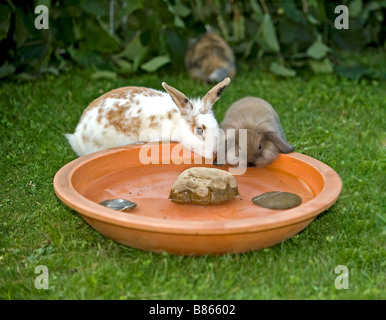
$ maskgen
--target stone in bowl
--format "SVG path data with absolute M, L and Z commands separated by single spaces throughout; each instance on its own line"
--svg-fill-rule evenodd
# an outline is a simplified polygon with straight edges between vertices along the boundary
M 169 199 L 175 202 L 200 205 L 210 205 L 219 204 L 234 198 L 239 195 L 237 181 L 229 172 L 220 169 L 201 167 L 193 167 L 182 172 L 175 182 L 170 193 Z

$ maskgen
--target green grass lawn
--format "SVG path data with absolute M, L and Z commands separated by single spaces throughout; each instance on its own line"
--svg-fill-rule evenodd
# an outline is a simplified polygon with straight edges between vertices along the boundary
M 204 94 L 209 88 L 188 79 L 185 73 L 173 74 L 166 72 L 149 75 L 140 75 L 114 80 L 90 80 L 90 71 L 74 71 L 58 77 L 46 76 L 35 82 L 18 83 L 5 81 L 0 83 L 0 138 L 0 299 L 386 299 L 385 280 L 385 205 L 386 87 L 384 82 L 370 80 L 352 81 L 333 75 L 317 76 L 305 75 L 290 79 L 281 79 L 257 69 L 240 70 L 214 108 L 216 117 L 221 121 L 228 106 L 237 99 L 250 95 L 261 97 L 270 102 L 278 112 L 289 142 L 296 146 L 296 150 L 322 161 L 338 172 L 343 182 L 343 190 L 337 203 L 321 215 L 302 232 L 289 240 L 268 249 L 241 254 L 228 254 L 221 256 L 188 257 L 149 253 L 120 245 L 101 235 L 81 219 L 78 214 L 61 203 L 54 193 L 52 180 L 58 170 L 76 157 L 64 137 L 64 133 L 73 132 L 81 114 L 86 106 L 103 92 L 126 85 L 146 86 L 161 89 L 161 82 L 165 81 L 191 96 Z M 339 290 L 333 285 L 337 275 L 333 272 L 338 265 L 346 265 L 349 271 L 349 288 Z M 34 283 L 37 276 L 34 271 L 39 264 L 49 268 L 49 290 L 36 289 Z

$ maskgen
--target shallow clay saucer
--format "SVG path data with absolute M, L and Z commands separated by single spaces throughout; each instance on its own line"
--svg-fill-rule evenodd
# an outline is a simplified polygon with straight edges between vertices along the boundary
M 312 222 L 316 216 L 330 207 L 337 201 L 342 187 L 341 180 L 336 172 L 324 163 L 305 155 L 298 153 L 283 154 L 274 162 L 265 168 L 248 168 L 243 175 L 235 175 L 238 185 L 240 195 L 236 198 L 219 205 L 203 206 L 174 203 L 168 199 L 171 187 L 179 175 L 185 170 L 194 166 L 215 167 L 210 164 L 193 164 L 200 158 L 190 153 L 186 156 L 175 155 L 172 150 L 177 144 L 152 144 L 157 147 L 161 164 L 142 164 L 139 157 L 143 143 L 109 149 L 81 157 L 67 164 L 58 171 L 54 178 L 54 188 L 57 195 L 62 202 L 79 213 L 88 224 L 104 235 L 122 244 L 148 251 L 190 255 L 236 253 L 265 248 L 279 243 L 297 234 Z M 303 198 L 300 206 L 286 210 L 275 210 L 257 206 L 251 201 L 254 196 L 270 191 L 282 191 L 294 193 Z M 136 203 L 137 207 L 127 212 L 115 211 L 98 204 L 102 201 L 115 198 L 127 199 Z M 228 165 L 216 168 L 229 171 Z

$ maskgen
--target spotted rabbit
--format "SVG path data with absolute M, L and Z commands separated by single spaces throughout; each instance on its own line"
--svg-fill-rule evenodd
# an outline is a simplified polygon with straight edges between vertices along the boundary
M 82 156 L 97 151 L 117 146 L 141 142 L 162 141 L 172 141 L 179 142 L 186 148 L 206 158 L 212 158 L 216 151 L 216 143 L 212 143 L 217 137 L 219 130 L 219 126 L 212 111 L 213 104 L 218 100 L 224 89 L 228 86 L 230 79 L 226 78 L 215 86 L 202 98 L 189 99 L 183 93 L 163 82 L 162 85 L 167 92 L 141 87 L 124 87 L 110 91 L 95 100 L 85 109 L 77 126 L 74 134 L 66 134 L 69 143 L 78 156 Z

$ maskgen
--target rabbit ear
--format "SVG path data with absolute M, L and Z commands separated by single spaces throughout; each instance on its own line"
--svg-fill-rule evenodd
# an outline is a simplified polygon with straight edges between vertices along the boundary
M 219 99 L 223 91 L 226 89 L 230 82 L 230 78 L 228 77 L 222 81 L 212 88 L 202 99 L 204 107 L 204 113 L 209 111 L 212 107 L 215 102 Z
M 186 115 L 190 114 L 193 109 L 193 106 L 189 99 L 181 92 L 178 90 L 172 87 L 164 82 L 162 82 L 162 85 L 167 92 L 168 92 L 172 99 L 179 109 L 182 115 Z
M 278 149 L 280 153 L 285 153 L 283 154 L 289 153 L 294 151 L 295 147 L 285 142 L 277 133 L 273 132 L 265 132 L 263 135 L 264 138 L 272 142 Z

